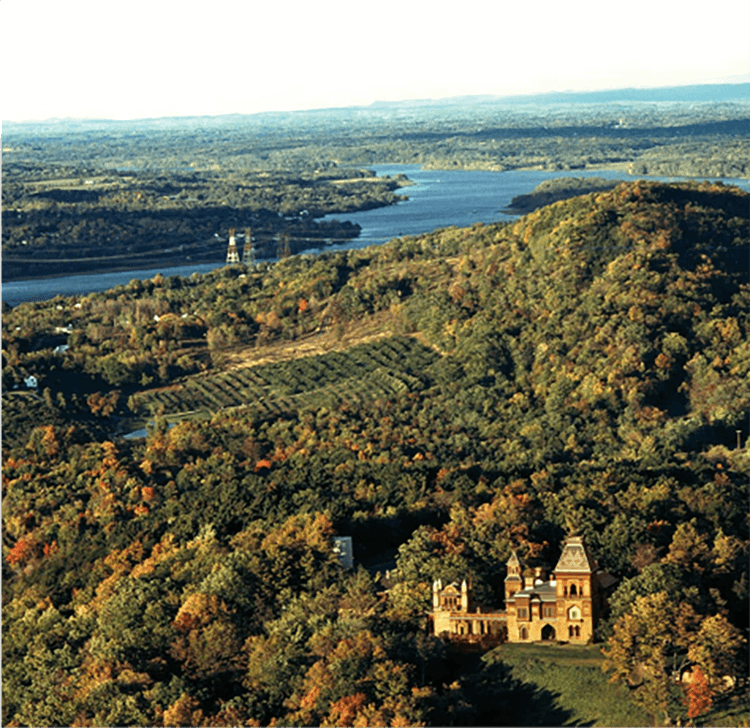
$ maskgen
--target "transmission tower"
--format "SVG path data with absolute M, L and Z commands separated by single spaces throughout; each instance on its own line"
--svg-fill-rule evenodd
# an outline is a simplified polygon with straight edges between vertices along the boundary
M 240 263 L 240 259 L 238 254 L 235 236 L 235 229 L 229 229 L 229 241 L 226 262 L 226 264 L 236 264 Z
M 277 258 L 280 259 L 288 257 L 291 255 L 290 246 L 290 238 L 289 233 L 285 232 L 279 234 L 278 238 L 277 249 Z
M 253 244 L 251 230 L 250 228 L 245 228 L 245 239 L 243 251 L 243 258 L 242 262 L 247 266 L 255 266 L 256 262 L 254 245 Z

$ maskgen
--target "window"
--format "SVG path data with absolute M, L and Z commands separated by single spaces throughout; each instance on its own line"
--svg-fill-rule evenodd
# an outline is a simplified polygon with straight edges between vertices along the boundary
M 519 632 L 519 636 L 521 640 L 525 640 L 528 638 L 527 633 L 527 631 L 525 627 L 521 627 Z
M 545 605 L 543 607 L 543 616 L 546 618 L 550 618 L 555 616 L 555 606 Z
M 572 584 L 570 587 L 570 596 L 576 596 L 577 594 L 577 589 L 576 584 Z
M 528 609 L 525 607 L 518 607 L 517 610 L 517 617 L 521 619 L 525 619 L 528 618 Z
M 579 606 L 572 606 L 568 611 L 568 619 L 572 621 L 576 621 L 581 619 L 581 612 Z

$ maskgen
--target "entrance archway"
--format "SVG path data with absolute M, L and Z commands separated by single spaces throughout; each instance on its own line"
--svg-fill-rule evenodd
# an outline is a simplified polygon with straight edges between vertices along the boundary
M 552 625 L 547 624 L 542 628 L 541 632 L 541 636 L 542 640 L 546 641 L 550 641 L 555 640 L 556 636 L 555 630 Z

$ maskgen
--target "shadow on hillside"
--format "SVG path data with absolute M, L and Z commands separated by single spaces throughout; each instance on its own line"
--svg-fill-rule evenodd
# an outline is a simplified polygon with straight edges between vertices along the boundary
M 446 662 L 448 681 L 458 680 L 463 688 L 462 696 L 466 703 L 457 703 L 449 699 L 445 705 L 440 706 L 443 721 L 453 719 L 453 725 L 494 726 L 562 726 L 576 721 L 575 715 L 557 704 L 558 695 L 549 690 L 519 680 L 513 677 L 509 666 L 499 662 L 487 666 L 482 659 L 483 650 L 476 646 L 452 645 L 449 649 L 449 656 Z M 576 722 L 577 725 L 592 725 L 588 723 Z
M 474 718 L 474 725 L 499 726 L 562 726 L 574 721 L 574 714 L 557 706 L 557 694 L 548 690 L 513 678 L 507 666 L 500 664 L 488 666 L 483 670 L 472 701 L 476 708 Z
M 98 201 L 103 193 L 95 190 L 65 189 L 53 189 L 35 193 L 30 196 L 37 197 L 66 203 L 89 202 L 93 203 Z

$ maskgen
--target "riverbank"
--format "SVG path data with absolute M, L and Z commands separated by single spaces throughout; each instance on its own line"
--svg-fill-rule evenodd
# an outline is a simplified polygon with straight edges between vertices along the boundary
M 313 255 L 323 252 L 336 252 L 382 244 L 394 238 L 431 232 L 437 228 L 467 227 L 479 222 L 489 224 L 516 220 L 522 212 L 508 209 L 515 197 L 532 193 L 539 185 L 548 181 L 572 177 L 567 171 L 530 170 L 506 172 L 425 171 L 420 165 L 372 165 L 371 169 L 380 177 L 404 174 L 415 184 L 409 187 L 409 198 L 392 205 L 356 212 L 326 216 L 318 221 L 324 223 L 341 218 L 360 227 L 359 235 L 345 242 L 321 246 L 315 241 L 300 253 Z M 213 262 L 131 269 L 125 266 L 74 275 L 63 274 L 3 282 L 2 299 L 7 305 L 16 305 L 22 302 L 47 300 L 58 295 L 82 295 L 126 284 L 134 279 L 149 279 L 158 274 L 165 276 L 190 276 L 193 272 L 203 273 L 225 266 L 225 249 L 221 248 Z M 574 178 L 584 180 L 599 178 L 613 182 L 636 181 L 621 165 L 605 169 L 577 170 Z M 747 180 L 723 180 L 726 185 L 734 184 L 748 191 L 750 185 Z M 686 179 L 671 177 L 656 180 L 671 182 Z M 276 258 L 265 258 L 260 262 L 273 262 Z

